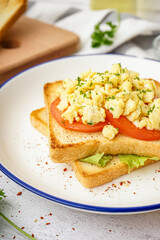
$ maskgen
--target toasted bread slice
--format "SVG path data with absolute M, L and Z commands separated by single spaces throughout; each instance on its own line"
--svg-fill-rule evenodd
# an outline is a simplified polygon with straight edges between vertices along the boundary
M 45 136 L 48 137 L 49 131 L 48 132 L 47 116 L 45 107 L 43 108 L 41 108 L 31 112 L 30 117 L 30 119 L 32 126 Z
M 24 13 L 27 8 L 27 0 L 0 0 L 0 39 L 7 31 L 18 18 Z
M 88 188 L 92 188 L 104 184 L 113 180 L 123 175 L 128 173 L 128 166 L 120 161 L 120 159 L 116 156 L 114 156 L 112 160 L 110 162 L 109 161 L 105 167 L 100 167 L 87 163 L 78 160 L 74 162 L 71 163 L 77 178 L 82 185 Z M 45 136 L 48 136 L 48 131 L 47 116 L 45 107 L 32 112 L 30 117 L 32 126 L 34 127 Z M 148 159 L 145 163 L 144 167 L 145 166 L 155 162 L 156 161 L 150 160 Z M 135 170 L 137 168 L 132 168 L 131 171 Z
M 47 118 L 49 122 L 49 141 L 50 155 L 51 159 L 55 162 L 66 162 L 64 163 L 75 161 L 78 159 L 84 158 L 88 156 L 92 155 L 98 152 L 101 153 L 114 155 L 121 154 L 133 154 L 143 156 L 147 156 L 152 157 L 156 156 L 160 158 L 160 141 L 144 141 L 135 139 L 119 133 L 113 140 L 109 140 L 104 137 L 101 132 L 92 133 L 88 133 L 76 132 L 66 129 L 60 126 L 53 117 L 50 112 L 50 106 L 52 102 L 56 97 L 55 90 L 62 85 L 62 81 L 58 81 L 53 83 L 47 83 L 44 87 L 44 94 L 45 104 L 47 112 Z M 160 96 L 160 83 L 155 83 L 158 87 L 158 96 Z

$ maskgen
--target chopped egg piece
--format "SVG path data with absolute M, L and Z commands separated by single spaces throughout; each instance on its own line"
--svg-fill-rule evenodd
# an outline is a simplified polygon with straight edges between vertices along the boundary
M 96 124 L 100 122 L 104 122 L 106 117 L 105 110 L 103 108 L 99 108 L 96 106 L 88 106 L 84 107 L 84 109 L 82 118 L 82 122 L 85 124 L 93 125 Z
M 132 112 L 136 110 L 136 102 L 131 99 L 128 99 L 125 104 L 125 106 L 124 110 L 123 115 L 128 115 Z
M 74 118 L 78 117 L 77 110 L 76 112 L 76 107 L 74 106 L 69 106 L 67 110 L 62 114 L 62 118 L 65 120 L 68 120 L 70 124 L 73 123 L 74 119 Z
M 110 111 L 112 114 L 114 118 L 119 118 L 122 113 L 123 113 L 124 105 L 124 101 L 121 99 L 117 100 L 115 99 L 111 99 L 108 101 L 106 101 L 105 108 L 109 110 L 110 110 Z
M 104 125 L 102 132 L 103 136 L 109 139 L 110 140 L 114 138 L 117 134 L 119 132 L 118 129 L 114 128 L 112 125 L 106 125 L 105 127 Z

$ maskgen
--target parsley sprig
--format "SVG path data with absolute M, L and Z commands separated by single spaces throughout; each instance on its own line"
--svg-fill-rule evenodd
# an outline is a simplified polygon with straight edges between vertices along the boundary
M 117 19 L 118 23 L 117 24 L 113 24 L 111 21 L 104 23 L 111 29 L 104 31 L 103 32 L 100 28 L 101 24 L 99 21 L 99 23 L 95 25 L 94 30 L 94 31 L 91 36 L 92 40 L 91 46 L 94 48 L 100 47 L 102 45 L 111 45 L 113 44 L 115 35 L 120 24 L 120 13 L 117 14 Z
M 38 240 L 36 239 L 24 231 L 16 225 L 4 215 L 0 212 L 0 216 L 5 220 L 12 226 L 15 228 L 25 236 L 32 240 Z M 1 190 L 0 188 L 0 200 L 1 200 L 6 197 L 6 196 L 3 189 Z
M 6 197 L 5 192 L 4 194 L 4 189 L 0 189 L 0 200 L 1 200 Z

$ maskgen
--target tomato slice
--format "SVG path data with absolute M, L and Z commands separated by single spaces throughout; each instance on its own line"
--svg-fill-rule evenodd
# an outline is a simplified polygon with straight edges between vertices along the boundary
M 110 123 L 112 125 L 116 128 L 118 128 L 120 133 L 122 133 L 133 138 L 134 138 L 147 141 L 160 140 L 160 131 L 158 130 L 149 130 L 145 128 L 140 129 L 138 128 L 124 116 L 120 116 L 119 118 L 113 118 L 113 116 L 107 109 L 106 111 L 106 117 Z
M 83 123 L 74 121 L 71 125 L 68 120 L 64 120 L 61 116 L 63 112 L 58 109 L 57 106 L 61 100 L 58 98 L 52 102 L 50 109 L 52 115 L 58 123 L 61 126 L 67 129 L 80 132 L 86 132 L 88 133 L 102 131 L 103 127 L 106 125 L 110 124 L 119 129 L 119 132 L 136 139 L 148 141 L 160 140 L 160 131 L 158 130 L 149 130 L 145 128 L 141 129 L 138 128 L 124 116 L 120 116 L 119 118 L 113 118 L 113 116 L 107 109 L 106 112 L 106 120 L 105 122 L 101 122 L 92 126 L 93 125 L 86 125 Z
M 58 98 L 52 102 L 50 109 L 52 115 L 58 123 L 61 126 L 67 129 L 80 132 L 88 132 L 86 133 L 97 132 L 102 131 L 103 127 L 108 124 L 108 123 L 107 119 L 105 122 L 99 122 L 98 124 L 92 125 L 85 124 L 81 122 L 78 122 L 74 121 L 71 125 L 68 120 L 64 120 L 61 115 L 64 113 L 57 108 L 58 103 L 59 105 L 60 99 Z

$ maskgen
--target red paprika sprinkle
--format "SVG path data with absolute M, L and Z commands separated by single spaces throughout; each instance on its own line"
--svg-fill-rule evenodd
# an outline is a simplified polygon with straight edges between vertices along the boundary
M 17 195 L 18 196 L 22 195 L 22 192 L 18 192 Z
M 45 218 L 41 216 L 40 219 L 44 219 Z
M 46 223 L 46 225 L 50 225 L 50 223 Z
M 67 168 L 64 168 L 63 170 L 64 172 L 67 171 Z
M 75 228 L 73 228 L 71 229 L 75 231 Z

